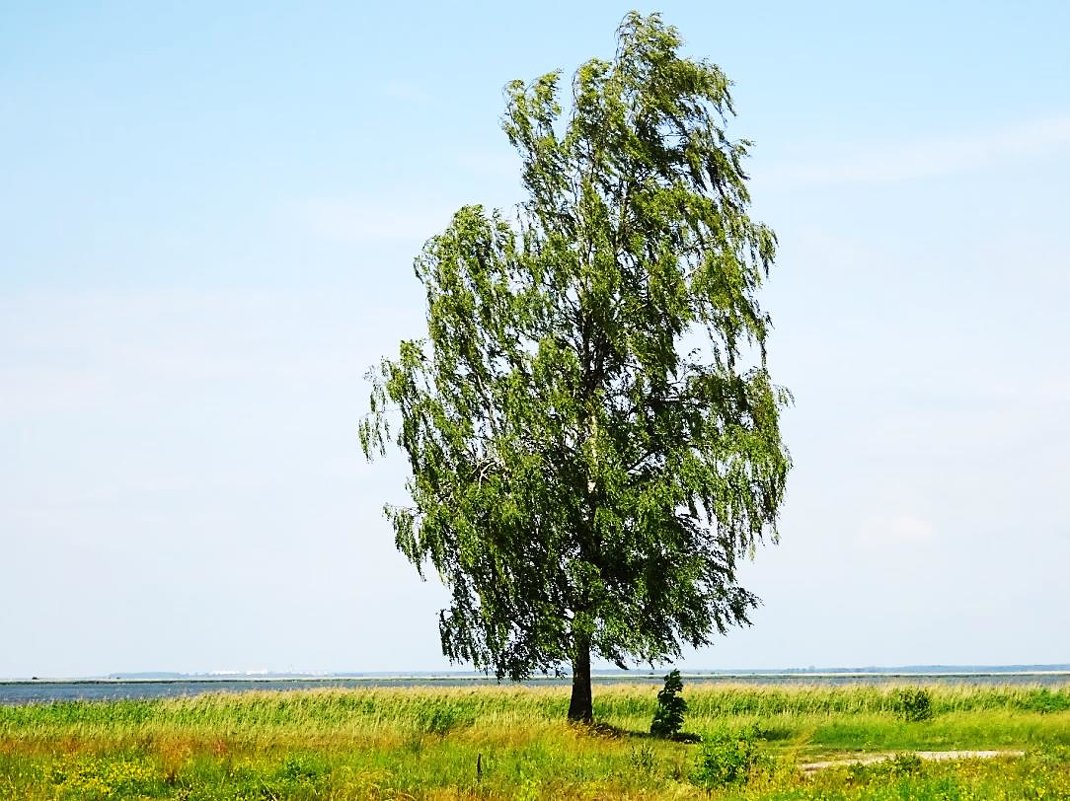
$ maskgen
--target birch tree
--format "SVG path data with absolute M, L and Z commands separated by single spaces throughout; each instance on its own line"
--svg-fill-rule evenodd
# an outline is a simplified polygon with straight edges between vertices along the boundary
M 751 143 L 729 138 L 725 128 L 734 114 L 729 81 L 716 64 L 682 57 L 680 34 L 656 15 L 630 14 L 621 22 L 614 59 L 586 61 L 574 74 L 565 111 L 560 72 L 507 84 L 503 130 L 520 156 L 526 199 L 511 216 L 475 205 L 459 209 L 447 229 L 428 240 L 414 265 L 426 293 L 426 331 L 371 371 L 370 411 L 360 425 L 361 446 L 370 460 L 398 446 L 408 460 L 407 503 L 385 507 L 400 550 L 422 572 L 432 568 L 451 593 L 438 621 L 444 655 L 516 681 L 536 673 L 572 672 L 570 720 L 592 720 L 591 656 L 619 665 L 666 662 L 747 620 L 758 599 L 737 582 L 737 564 L 765 540 L 774 540 L 790 462 L 778 421 L 789 396 L 769 376 L 765 351 L 771 322 L 757 298 L 775 258 L 774 231 L 747 215 L 750 199 L 743 165 Z

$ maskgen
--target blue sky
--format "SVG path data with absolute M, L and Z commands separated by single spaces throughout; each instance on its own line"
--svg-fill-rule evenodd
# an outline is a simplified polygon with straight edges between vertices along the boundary
M 610 54 L 626 3 L 449 4 L 89 3 L 4 3 L 0 22 L 0 676 L 82 675 L 141 670 L 428 670 L 447 666 L 438 650 L 436 614 L 446 597 L 395 553 L 381 503 L 401 499 L 401 462 L 364 464 L 354 432 L 366 405 L 365 369 L 422 326 L 422 293 L 410 259 L 462 203 L 508 206 L 521 199 L 516 161 L 499 127 L 504 83 Z M 753 213 L 778 230 L 782 252 L 764 298 L 776 326 L 770 347 L 773 375 L 797 397 L 783 424 L 795 461 L 779 546 L 759 550 L 745 580 L 765 601 L 750 627 L 686 658 L 688 668 L 1067 662 L 1070 542 L 1068 253 L 1066 186 L 1070 185 L 1070 4 L 1051 3 L 663 3 L 658 9 L 687 39 L 687 54 L 716 61 L 736 83 L 733 135 L 753 139 Z

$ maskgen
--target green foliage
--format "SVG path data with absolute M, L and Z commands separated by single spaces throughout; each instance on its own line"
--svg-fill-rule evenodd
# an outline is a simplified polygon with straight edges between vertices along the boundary
M 474 722 L 473 716 L 454 706 L 441 704 L 432 706 L 425 710 L 421 710 L 418 716 L 419 726 L 425 733 L 443 736 L 456 729 L 470 727 Z
M 313 782 L 328 771 L 321 760 L 309 755 L 294 755 L 286 758 L 277 775 L 282 779 L 293 782 Z
M 657 767 L 657 757 L 653 748 L 648 743 L 644 743 L 632 749 L 632 761 L 636 771 L 646 775 L 654 775 Z
M 922 768 L 922 759 L 915 754 L 906 753 L 904 754 L 898 754 L 888 763 L 890 771 L 893 775 L 900 776 L 914 775 L 920 772 Z
M 703 737 L 701 755 L 693 780 L 706 788 L 711 788 L 746 782 L 758 761 L 758 734 L 754 726 L 735 729 L 722 729 Z
M 650 733 L 657 737 L 670 738 L 676 736 L 681 729 L 687 708 L 687 702 L 678 694 L 682 691 L 683 685 L 679 670 L 675 669 L 665 676 L 664 686 L 659 692 L 657 698 L 657 705 L 650 728 Z
M 370 459 L 397 445 L 409 460 L 408 505 L 386 507 L 400 551 L 422 571 L 430 564 L 451 591 L 451 605 L 439 615 L 444 654 L 516 680 L 569 665 L 582 680 L 591 651 L 614 663 L 662 661 L 748 620 L 757 599 L 737 583 L 736 562 L 775 530 L 790 461 L 779 430 L 779 411 L 789 398 L 766 370 L 766 341 L 771 322 L 756 298 L 775 256 L 776 235 L 746 214 L 750 199 L 742 166 L 750 143 L 730 140 L 723 127 L 733 111 L 728 78 L 714 64 L 680 57 L 681 38 L 657 16 L 629 14 L 621 24 L 614 59 L 586 61 L 574 74 L 570 110 L 562 114 L 558 73 L 508 84 L 504 131 L 519 153 L 527 196 L 514 221 L 474 205 L 458 210 L 447 230 L 428 240 L 414 266 L 427 295 L 427 337 L 401 343 L 398 356 L 371 372 L 370 412 L 360 425 L 361 446 Z
M 1050 688 L 1044 687 L 1030 689 L 1020 701 L 1018 707 L 1024 710 L 1048 713 L 1070 711 L 1070 693 L 1064 692 L 1053 692 Z
M 895 693 L 895 702 L 896 710 L 902 719 L 911 722 L 918 722 L 931 719 L 933 715 L 931 694 L 927 689 L 919 687 L 903 688 Z
M 908 752 L 894 755 L 892 758 L 866 764 L 853 764 L 848 767 L 846 773 L 851 784 L 866 787 L 883 786 L 906 778 L 917 777 L 924 772 L 924 762 L 918 755 Z

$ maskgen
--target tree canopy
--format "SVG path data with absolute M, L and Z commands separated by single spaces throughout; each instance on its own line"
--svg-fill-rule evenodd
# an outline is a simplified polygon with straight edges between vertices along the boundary
M 573 76 L 569 108 L 562 112 L 560 72 L 508 84 L 503 130 L 520 154 L 526 199 L 512 215 L 474 205 L 459 209 L 448 228 L 428 241 L 414 263 L 426 292 L 427 336 L 402 342 L 398 355 L 371 372 L 370 411 L 359 426 L 362 446 L 369 459 L 399 445 L 412 471 L 406 486 L 411 503 L 385 507 L 400 550 L 421 571 L 432 566 L 451 593 L 450 607 L 439 614 L 444 654 L 514 680 L 568 666 L 574 675 L 570 719 L 591 720 L 590 654 L 617 664 L 666 661 L 747 619 L 758 599 L 737 582 L 737 562 L 764 539 L 773 538 L 790 462 L 779 429 L 779 413 L 790 397 L 772 381 L 765 363 L 770 320 L 756 298 L 775 257 L 774 231 L 748 217 L 749 196 L 743 164 L 750 142 L 729 139 L 724 127 L 734 112 L 727 78 L 714 63 L 682 57 L 680 34 L 657 15 L 630 14 L 621 22 L 614 59 L 586 61 Z

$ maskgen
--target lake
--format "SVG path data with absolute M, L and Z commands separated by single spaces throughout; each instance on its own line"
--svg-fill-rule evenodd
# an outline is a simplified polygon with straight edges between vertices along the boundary
M 258 677 L 220 678 L 194 677 L 155 679 L 0 680 L 0 704 L 4 705 L 84 700 L 146 699 L 196 695 L 215 692 L 282 691 L 322 688 L 401 687 L 410 686 L 475 686 L 496 684 L 495 680 L 478 674 L 459 673 L 439 675 L 411 675 L 405 676 L 363 675 L 336 677 Z M 1070 684 L 1070 666 L 1059 665 L 1056 669 L 1020 670 L 1005 668 L 868 669 L 861 671 L 790 671 L 700 672 L 683 674 L 685 683 L 837 685 L 850 684 L 930 683 L 947 684 L 1013 684 L 1057 686 Z M 659 686 L 667 669 L 663 671 L 636 671 L 595 674 L 594 685 L 644 683 Z M 569 677 L 550 677 L 523 682 L 527 686 L 569 685 Z

